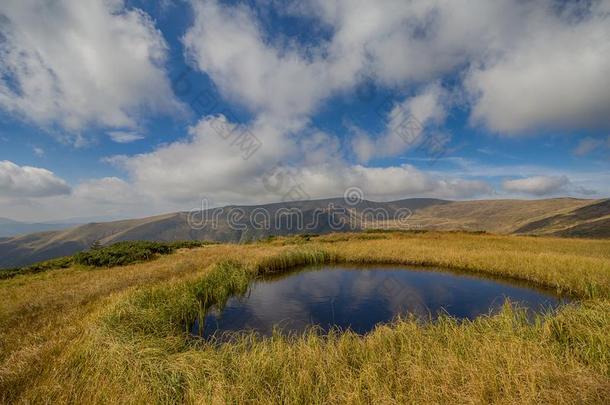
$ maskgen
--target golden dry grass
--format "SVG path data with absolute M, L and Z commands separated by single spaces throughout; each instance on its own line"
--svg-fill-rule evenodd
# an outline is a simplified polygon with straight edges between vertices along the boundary
M 329 235 L 306 241 L 301 238 L 281 238 L 269 243 L 210 246 L 169 256 L 147 263 L 109 269 L 72 268 L 0 281 L 0 402 L 7 403 L 403 403 L 415 402 L 502 403 L 605 403 L 610 396 L 610 256 L 610 241 L 431 233 Z M 523 279 L 581 297 L 581 303 L 529 324 L 518 310 L 508 307 L 498 315 L 460 323 L 446 317 L 425 326 L 410 318 L 379 328 L 363 338 L 350 333 L 320 337 L 313 333 L 293 340 L 278 336 L 260 341 L 248 336 L 233 344 L 217 347 L 185 338 L 184 321 L 197 315 L 204 294 L 212 303 L 243 287 L 255 272 L 284 269 L 298 263 L 329 261 L 382 262 L 440 266 Z

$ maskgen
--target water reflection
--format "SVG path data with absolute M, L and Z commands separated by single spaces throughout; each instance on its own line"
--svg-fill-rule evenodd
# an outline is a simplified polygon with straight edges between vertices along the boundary
M 231 297 L 222 312 L 212 311 L 207 315 L 201 334 L 198 321 L 193 325 L 192 333 L 206 338 L 219 337 L 225 332 L 252 330 L 264 336 L 270 336 L 274 328 L 279 328 L 285 333 L 299 333 L 314 325 L 326 333 L 332 328 L 349 329 L 362 334 L 371 330 L 379 323 L 389 322 L 398 315 L 414 314 L 423 319 L 433 319 L 443 312 L 460 319 L 472 319 L 482 314 L 497 312 L 507 298 L 532 311 L 537 312 L 554 308 L 567 301 L 549 292 L 536 289 L 522 284 L 442 271 L 420 270 L 383 266 L 324 266 L 324 268 L 308 268 L 278 276 L 264 278 L 253 282 L 245 297 Z

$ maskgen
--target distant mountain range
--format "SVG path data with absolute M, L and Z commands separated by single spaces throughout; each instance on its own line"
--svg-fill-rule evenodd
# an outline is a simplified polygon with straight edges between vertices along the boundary
M 105 217 L 92 217 L 70 218 L 59 221 L 37 222 L 32 223 L 16 221 L 11 219 L 0 217 L 0 238 L 12 237 L 31 233 L 65 229 L 91 222 L 111 221 L 113 218 Z
M 210 240 L 224 242 L 244 242 L 276 235 L 301 234 L 319 234 L 377 228 L 480 231 L 504 234 L 544 235 L 566 237 L 610 238 L 610 199 L 592 200 L 565 198 L 538 200 L 496 200 L 454 201 L 420 198 L 388 202 L 358 201 L 351 202 L 338 198 L 332 199 L 290 202 L 253 206 L 229 206 L 201 211 L 174 213 L 138 219 L 93 223 L 57 230 L 0 238 L 0 267 L 20 266 L 55 257 L 67 255 L 86 249 L 95 241 L 105 244 L 128 240 L 152 240 L 163 241 L 186 240 Z M 15 227 L 20 223 L 0 222 L 1 226 Z M 45 230 L 34 226 L 54 224 L 27 224 L 37 231 Z
M 16 221 L 6 218 L 0 217 L 0 238 L 4 237 L 8 237 L 25 234 L 29 233 L 63 229 L 71 227 L 75 225 L 74 223 L 28 223 Z

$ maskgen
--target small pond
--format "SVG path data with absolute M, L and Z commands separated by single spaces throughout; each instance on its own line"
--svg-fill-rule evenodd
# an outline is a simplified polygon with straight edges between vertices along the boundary
M 533 313 L 551 310 L 568 301 L 550 291 L 538 289 L 523 283 L 432 269 L 420 269 L 378 265 L 366 266 L 330 265 L 319 267 L 309 267 L 277 275 L 260 278 L 252 282 L 247 293 L 243 296 L 231 297 L 221 311 L 212 309 L 205 318 L 203 329 L 196 320 L 191 330 L 192 334 L 208 339 L 213 336 L 222 340 L 224 332 L 254 331 L 263 336 L 270 336 L 275 327 L 288 334 L 300 333 L 313 325 L 324 332 L 337 328 L 363 334 L 372 330 L 377 324 L 390 322 L 399 315 L 413 314 L 424 320 L 435 319 L 441 312 L 459 319 L 472 319 L 480 315 L 496 313 L 507 299 Z

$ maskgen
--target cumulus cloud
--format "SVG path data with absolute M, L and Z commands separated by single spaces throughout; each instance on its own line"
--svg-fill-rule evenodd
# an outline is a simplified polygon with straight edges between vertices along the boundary
M 328 73 L 323 63 L 317 56 L 307 57 L 297 49 L 279 49 L 265 42 L 264 34 L 254 18 L 250 9 L 244 6 L 224 6 L 214 1 L 195 1 L 193 5 L 195 16 L 194 24 L 188 31 L 183 39 L 188 56 L 194 61 L 198 68 L 210 75 L 221 90 L 232 99 L 246 105 L 255 111 L 272 113 L 277 116 L 290 117 L 309 113 L 323 96 L 328 94 L 329 89 L 325 88 Z M 351 81 L 354 71 L 345 78 Z
M 610 115 L 610 94 L 604 82 L 610 73 L 610 21 L 608 1 L 569 3 L 562 5 L 550 0 L 535 2 L 468 0 L 361 1 L 347 0 L 311 0 L 306 2 L 292 2 L 285 12 L 317 19 L 330 28 L 332 35 L 314 46 L 300 47 L 292 41 L 273 40 L 267 37 L 249 8 L 221 5 L 214 1 L 194 1 L 195 21 L 183 39 L 188 53 L 200 69 L 210 74 L 223 92 L 256 111 L 271 111 L 282 116 L 312 113 L 321 101 L 336 92 L 353 88 L 361 77 L 373 77 L 381 84 L 392 87 L 431 81 L 450 73 L 461 72 L 471 105 L 471 121 L 501 133 L 512 134 L 526 133 L 542 128 L 575 128 L 608 125 L 606 117 Z
M 525 18 L 517 23 L 521 33 L 505 47 L 499 48 L 494 58 L 483 59 L 478 66 L 474 65 L 467 78 L 467 86 L 475 98 L 472 114 L 473 121 L 483 123 L 492 130 L 504 133 L 521 133 L 543 128 L 588 128 L 607 127 L 610 114 L 610 92 L 604 84 L 610 72 L 610 17 L 607 11 L 608 2 L 590 2 L 590 7 L 585 10 L 578 9 L 578 15 L 568 4 L 567 9 L 559 11 L 552 7 L 553 3 L 543 1 Z
M 435 130 L 444 122 L 450 102 L 449 93 L 438 84 L 438 82 L 428 86 L 414 96 L 393 105 L 386 117 L 385 131 L 377 136 L 372 136 L 357 128 L 353 128 L 352 147 L 356 155 L 361 162 L 365 162 L 375 157 L 396 156 L 410 149 L 419 145 L 425 136 L 438 135 L 430 132 Z M 446 143 L 447 139 L 442 141 Z
M 534 2 L 500 1 L 394 1 L 364 2 L 344 0 L 331 1 L 313 0 L 312 12 L 318 14 L 336 30 L 330 49 L 364 49 L 367 57 L 359 61 L 365 70 L 382 82 L 391 85 L 430 80 L 466 66 L 465 85 L 472 102 L 471 118 L 473 123 L 481 123 L 494 131 L 510 134 L 528 133 L 541 128 L 589 128 L 609 125 L 607 118 L 610 114 L 610 92 L 604 82 L 610 73 L 610 1 L 560 3 L 548 0 Z
M 505 191 L 516 193 L 536 195 L 537 196 L 541 196 L 548 195 L 562 191 L 570 182 L 568 178 L 565 176 L 535 176 L 521 179 L 509 180 L 503 182 L 502 186 Z
M 494 191 L 483 181 L 462 179 L 450 176 L 427 174 L 410 165 L 378 168 L 350 164 L 338 155 L 338 140 L 330 135 L 318 132 L 302 135 L 299 146 L 291 143 L 283 136 L 284 132 L 276 129 L 267 122 L 259 120 L 248 127 L 229 122 L 223 115 L 203 119 L 189 130 L 189 138 L 159 147 L 153 152 L 129 157 L 125 156 L 115 157 L 109 160 L 127 170 L 134 189 L 144 195 L 174 203 L 195 203 L 204 197 L 217 204 L 270 202 L 280 200 L 298 188 L 303 194 L 291 197 L 304 199 L 341 196 L 347 187 L 359 186 L 369 198 L 383 200 L 413 196 L 430 196 L 448 198 L 466 198 L 490 194 Z M 236 142 L 237 134 L 249 133 L 261 141 L 264 146 L 246 160 Z M 277 175 L 279 170 L 279 176 L 286 180 L 281 187 L 269 187 L 270 177 Z
M 135 185 L 140 189 L 152 195 L 163 195 L 167 201 L 193 201 L 203 194 L 207 197 L 216 196 L 227 201 L 243 199 L 243 195 L 253 195 L 261 192 L 260 185 L 252 184 L 252 179 L 262 175 L 268 165 L 272 165 L 285 156 L 297 155 L 296 145 L 285 136 L 285 128 L 279 128 L 262 119 L 249 126 L 241 125 L 230 122 L 222 115 L 205 117 L 188 129 L 188 137 L 158 148 L 152 152 L 129 157 L 125 156 L 115 157 L 109 160 L 127 171 Z M 243 137 L 250 139 L 255 143 L 242 143 Z
M 404 164 L 399 166 L 387 167 L 370 167 L 359 165 L 344 165 L 338 167 L 334 165 L 324 165 L 302 168 L 297 171 L 296 177 L 306 191 L 316 197 L 337 197 L 337 190 L 341 191 L 356 185 L 364 192 L 365 198 L 376 200 L 386 200 L 422 196 L 462 199 L 488 195 L 492 194 L 493 190 L 489 184 L 483 181 L 475 180 L 466 180 L 444 175 L 433 175 L 423 172 L 411 165 Z
M 439 135 L 445 145 L 451 137 L 443 128 L 450 109 L 463 107 L 473 123 L 503 134 L 520 135 L 542 128 L 576 128 L 608 125 L 610 98 L 606 83 L 610 73 L 610 1 L 578 2 L 578 7 L 553 1 L 477 0 L 314 0 L 290 2 L 282 11 L 324 26 L 324 33 L 305 45 L 296 38 L 268 32 L 259 14 L 243 3 L 192 0 L 193 20 L 182 39 L 188 63 L 211 78 L 225 100 L 245 106 L 252 114 L 248 123 L 239 124 L 222 115 L 201 117 L 184 138 L 134 156 L 117 156 L 107 159 L 125 171 L 125 180 L 116 177 L 88 180 L 76 186 L 73 193 L 92 206 L 111 206 L 109 195 L 127 196 L 124 202 L 117 196 L 116 204 L 135 202 L 164 209 L 183 207 L 205 197 L 217 203 L 255 203 L 281 200 L 293 185 L 303 188 L 305 198 L 338 196 L 349 186 L 361 187 L 369 199 L 385 199 L 424 196 L 460 199 L 494 194 L 490 185 L 478 179 L 494 175 L 491 169 L 477 175 L 426 172 L 408 164 L 388 167 L 365 166 L 374 158 L 396 156 L 420 144 L 426 136 Z M 67 0 L 44 2 L 8 0 L 0 5 L 0 107 L 40 124 L 55 123 L 77 133 L 90 125 L 101 125 L 114 142 L 131 142 L 140 138 L 139 115 L 142 109 L 165 111 L 177 107 L 162 66 L 167 51 L 165 41 L 148 16 L 137 9 L 126 8 L 124 1 L 89 0 L 68 5 Z M 349 94 L 367 77 L 379 86 L 412 96 L 391 101 L 382 130 L 370 134 L 353 125 L 345 141 L 310 124 L 318 108 L 334 95 Z M 545 195 L 573 190 L 569 178 L 545 171 L 514 173 L 522 178 L 504 181 L 502 188 L 511 194 Z M 290 180 L 288 189 L 270 190 L 264 179 L 277 168 Z M 598 144 L 584 139 L 574 152 L 581 156 L 593 150 Z M 568 174 L 580 188 L 589 184 Z M 505 175 L 499 168 L 495 176 Z
M 6 161 L 0 161 L 0 196 L 12 198 L 27 197 L 47 197 L 59 195 L 69 194 L 71 190 L 68 184 L 62 179 L 53 174 L 51 171 L 41 168 L 26 166 L 20 166 L 12 162 Z
M 106 127 L 137 127 L 141 111 L 170 111 L 178 108 L 162 65 L 166 56 L 167 46 L 162 36 L 148 15 L 138 9 L 127 9 L 122 0 L 45 1 L 27 0 L 8 0 L 0 2 L 0 108 L 40 125 L 56 124 L 78 135 L 86 126 L 95 125 Z
M 143 217 L 156 214 L 165 211 L 176 211 L 180 208 L 166 204 L 158 205 L 156 201 L 134 189 L 133 185 L 124 180 L 117 177 L 105 177 L 86 180 L 73 186 L 70 194 L 54 194 L 41 198 L 33 193 L 7 196 L 0 191 L 0 211 L 12 218 L 21 218 L 28 221 L 54 221 L 78 217 L 93 217 L 126 218 Z
M 334 2 L 314 2 L 286 7 L 294 12 L 313 15 L 333 27 L 333 37 L 315 46 L 302 47 L 290 41 L 269 40 L 249 7 L 223 5 L 213 1 L 192 1 L 195 12 L 194 24 L 187 32 L 183 40 L 188 55 L 198 68 L 210 75 L 224 94 L 254 111 L 270 113 L 282 117 L 292 117 L 310 114 L 319 106 L 320 102 L 337 92 L 352 89 L 364 77 L 370 76 L 387 85 L 402 84 L 406 81 L 432 79 L 436 73 L 443 73 L 464 61 L 459 49 L 448 49 L 449 44 L 444 44 L 454 33 L 443 30 L 438 40 L 432 39 L 437 33 L 426 38 L 418 34 L 418 27 L 424 29 L 437 11 L 421 2 L 414 2 L 412 7 L 401 1 L 369 2 L 338 1 Z
M 74 190 L 73 197 L 79 199 L 92 201 L 96 203 L 115 204 L 119 203 L 123 204 L 130 201 L 136 203 L 134 200 L 135 194 L 133 189 L 128 183 L 121 179 L 116 177 L 104 177 L 106 178 L 88 180 L 78 185 Z

